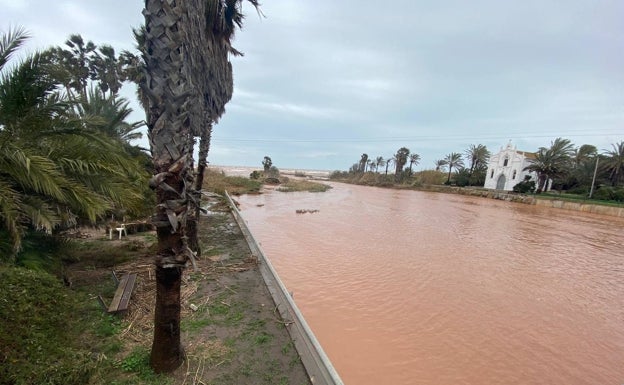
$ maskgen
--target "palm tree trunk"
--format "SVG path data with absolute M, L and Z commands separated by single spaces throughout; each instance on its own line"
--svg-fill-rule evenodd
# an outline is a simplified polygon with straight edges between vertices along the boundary
M 208 128 L 201 131 L 201 134 L 199 148 L 197 174 L 195 178 L 195 182 L 194 191 L 196 204 L 193 219 L 188 222 L 189 247 L 195 252 L 197 257 L 201 257 L 201 248 L 198 239 L 198 224 L 200 219 L 201 205 L 201 194 L 203 183 L 205 170 L 207 165 L 207 157 L 209 152 L 211 137 L 212 125 L 208 122 Z
M 144 12 L 146 27 L 145 45 L 146 79 L 144 90 L 149 98 L 148 131 L 154 166 L 154 175 L 149 186 L 156 190 L 157 204 L 153 222 L 157 228 L 158 248 L 155 259 L 157 292 L 153 342 L 150 363 L 156 373 L 174 371 L 183 361 L 183 350 L 180 343 L 180 290 L 182 271 L 190 257 L 186 234 L 186 222 L 192 179 L 189 167 L 192 156 L 189 140 L 189 129 L 186 98 L 188 85 L 184 58 L 183 19 L 186 15 L 185 2 L 172 2 L 164 0 L 146 0 Z
M 450 179 L 451 175 L 452 165 L 449 164 L 449 170 L 448 174 L 447 183 L 450 183 Z
M 180 313 L 181 307 L 180 302 L 181 288 L 182 268 L 165 268 L 157 264 L 156 269 L 156 299 L 155 314 L 154 337 L 151 355 L 151 362 L 152 366 L 156 372 L 170 372 L 179 367 L 184 358 L 184 352 L 180 342 Z
M 211 142 L 212 124 L 208 122 L 208 128 L 203 131 L 200 140 L 198 159 L 198 168 L 195 189 L 200 192 L 203 186 L 204 173 L 207 166 L 207 158 L 209 151 Z

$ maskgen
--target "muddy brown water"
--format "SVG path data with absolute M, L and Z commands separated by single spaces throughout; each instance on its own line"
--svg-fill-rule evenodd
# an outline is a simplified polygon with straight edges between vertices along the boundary
M 347 384 L 624 384 L 624 219 L 463 196 L 332 184 L 334 188 L 327 193 L 282 193 L 271 191 L 261 195 L 239 197 L 243 217 L 282 278 L 338 372 Z M 297 214 L 296 210 L 320 210 L 313 213 Z

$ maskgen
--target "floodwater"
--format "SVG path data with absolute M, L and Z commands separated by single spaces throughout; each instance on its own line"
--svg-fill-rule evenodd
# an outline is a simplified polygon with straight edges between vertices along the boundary
M 346 384 L 624 384 L 624 219 L 464 196 L 333 184 L 333 189 L 325 193 L 282 193 L 271 191 L 259 196 L 239 196 L 243 217 L 280 275 L 334 365 Z M 297 214 L 295 210 L 320 210 L 314 213 Z

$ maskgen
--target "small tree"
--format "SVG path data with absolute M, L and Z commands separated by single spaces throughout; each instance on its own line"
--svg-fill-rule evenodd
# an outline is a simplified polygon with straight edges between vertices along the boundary
M 265 173 L 268 173 L 271 168 L 272 164 L 272 160 L 269 156 L 265 156 L 262 162 L 263 168 Z

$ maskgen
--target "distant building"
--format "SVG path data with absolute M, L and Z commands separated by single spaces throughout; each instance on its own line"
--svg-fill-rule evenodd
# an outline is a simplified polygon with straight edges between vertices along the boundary
M 537 182 L 537 175 L 533 172 L 524 171 L 525 167 L 531 164 L 530 159 L 535 159 L 535 153 L 519 151 L 509 142 L 505 148 L 501 148 L 499 152 L 490 157 L 484 188 L 511 191 L 515 185 L 524 180 L 526 175 L 530 175 L 533 181 Z

